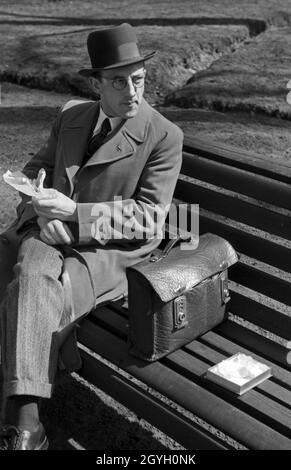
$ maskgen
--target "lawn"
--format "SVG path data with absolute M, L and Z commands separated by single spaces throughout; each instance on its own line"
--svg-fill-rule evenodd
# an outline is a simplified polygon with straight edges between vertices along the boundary
M 162 112 L 170 119 L 174 121 L 186 132 L 194 136 L 201 138 L 205 141 L 212 140 L 236 147 L 240 147 L 244 149 L 267 159 L 291 161 L 291 121 L 269 117 L 263 114 L 232 112 L 211 112 L 204 110 L 186 109 L 162 108 Z
M 151 102 L 161 103 L 167 94 L 183 86 L 198 71 L 219 65 L 224 57 L 228 57 L 231 68 L 232 59 L 242 61 L 247 84 L 252 80 L 253 70 L 253 58 L 257 55 L 251 37 L 271 25 L 276 28 L 291 24 L 291 5 L 289 0 L 259 0 L 255 2 L 250 0 L 202 0 L 158 1 L 150 0 L 138 2 L 134 0 L 85 1 L 69 0 L 50 1 L 33 0 L 29 1 L 1 2 L 0 17 L 1 24 L 0 39 L 2 46 L 0 52 L 0 79 L 35 87 L 90 96 L 86 82 L 77 75 L 77 70 L 89 63 L 85 46 L 87 34 L 90 30 L 125 21 L 130 21 L 137 26 L 137 34 L 144 53 L 155 49 L 159 53 L 148 65 L 147 96 Z M 235 73 L 227 77 L 227 87 L 230 91 L 230 100 L 219 99 L 219 109 L 229 106 L 228 101 L 233 101 L 233 106 L 265 107 L 268 111 L 276 107 L 276 103 L 269 103 L 268 96 L 264 96 L 263 104 L 254 96 L 255 104 L 249 103 L 237 91 L 237 77 Z M 203 88 L 196 99 L 191 93 L 190 102 L 197 106 L 215 107 L 215 98 L 220 94 L 221 86 L 219 74 L 214 74 L 218 81 L 205 97 Z M 288 56 L 289 34 L 276 37 L 269 37 L 269 41 L 281 41 L 283 50 Z M 267 58 L 271 69 L 273 64 L 273 53 L 270 51 Z M 179 96 L 173 100 L 185 106 L 185 101 Z M 249 45 L 242 46 L 245 40 L 250 40 Z M 287 42 L 285 50 L 283 46 L 285 38 Z
M 227 52 L 220 60 L 212 63 L 208 69 L 198 73 L 191 78 L 187 85 L 167 97 L 167 103 L 181 107 L 194 107 L 219 110 L 235 110 L 267 114 L 271 116 L 277 116 L 290 119 L 291 115 L 291 107 L 286 102 L 286 85 L 291 77 L 291 26 L 280 28 L 272 27 L 264 33 L 255 38 L 250 39 L 235 51 L 231 53 Z
M 24 85 L 28 87 L 93 98 L 86 81 L 76 73 L 80 68 L 90 66 L 86 48 L 86 37 L 90 30 L 129 20 L 136 25 L 136 32 L 143 52 L 157 51 L 157 55 L 147 64 L 146 97 L 152 104 L 159 106 L 197 108 L 227 112 L 234 112 L 230 119 L 218 118 L 217 122 L 209 117 L 199 122 L 199 114 L 193 114 L 187 122 L 179 117 L 180 126 L 190 132 L 236 145 L 264 154 L 269 158 L 290 158 L 289 125 L 280 120 L 274 125 L 275 121 L 255 120 L 247 117 L 260 114 L 290 119 L 291 107 L 285 103 L 285 86 L 289 78 L 291 41 L 291 2 L 287 0 L 231 1 L 225 0 L 191 1 L 179 0 L 179 9 L 174 1 L 97 1 L 45 1 L 36 0 L 21 2 L 2 2 L 0 13 L 1 28 L 0 73 L 1 80 Z M 3 82 L 2 91 L 2 101 L 15 100 L 13 93 L 4 93 L 7 87 Z M 45 105 L 44 98 L 39 97 L 40 105 Z M 23 103 L 23 96 L 18 95 L 19 101 Z
M 289 78 L 291 39 L 291 2 L 287 0 L 230 1 L 226 0 L 188 0 L 174 1 L 149 0 L 138 2 L 134 0 L 83 1 L 71 0 L 48 1 L 34 0 L 30 1 L 2 1 L 0 11 L 1 31 L 0 68 L 2 108 L 1 119 L 1 170 L 22 166 L 45 140 L 58 107 L 72 96 L 91 97 L 86 81 L 77 74 L 78 69 L 90 65 L 86 50 L 86 37 L 90 30 L 129 20 L 134 24 L 143 53 L 157 49 L 157 55 L 149 62 L 146 84 L 146 97 L 154 106 L 162 107 L 162 112 L 192 135 L 232 144 L 274 159 L 290 159 L 290 108 L 285 101 L 285 84 Z M 7 209 L 2 207 L 4 224 L 8 220 Z M 208 114 L 206 110 L 222 111 Z M 27 85 L 22 87 L 14 84 Z
M 90 66 L 86 45 L 88 27 L 49 25 L 44 26 L 27 24 L 11 26 L 5 23 L 1 28 L 0 39 L 4 46 L 0 51 L 0 78 L 33 87 L 71 93 L 77 93 L 83 96 L 91 96 L 86 81 L 77 73 L 80 68 Z M 156 50 L 158 54 L 148 64 L 147 89 L 147 96 L 151 102 L 159 102 L 171 91 L 181 86 L 197 71 L 208 66 L 232 48 L 248 38 L 248 29 L 245 25 L 215 26 L 196 26 L 140 26 L 135 29 L 144 53 Z
M 13 15 L 15 20 L 33 16 L 37 18 L 51 17 L 68 21 L 72 18 L 76 18 L 82 21 L 86 19 L 97 21 L 107 19 L 133 19 L 139 18 L 143 20 L 155 18 L 167 19 L 176 18 L 210 17 L 215 18 L 260 18 L 272 23 L 283 23 L 289 20 L 291 13 L 291 6 L 289 0 L 177 0 L 109 0 L 105 2 L 101 0 L 31 0 L 17 1 L 1 0 L 1 13 Z

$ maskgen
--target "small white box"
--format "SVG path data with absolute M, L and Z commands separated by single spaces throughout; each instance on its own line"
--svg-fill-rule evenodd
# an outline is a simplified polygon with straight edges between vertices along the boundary
M 272 372 L 271 368 L 265 364 L 258 361 L 251 356 L 241 353 L 236 353 L 236 354 L 228 358 L 209 368 L 206 373 L 206 378 L 240 395 L 251 389 L 271 376 Z

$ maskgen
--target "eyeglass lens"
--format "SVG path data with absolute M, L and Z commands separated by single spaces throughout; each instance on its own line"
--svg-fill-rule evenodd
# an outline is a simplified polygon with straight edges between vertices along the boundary
M 114 88 L 120 90 L 125 89 L 128 83 L 128 80 L 125 78 L 120 78 L 112 80 L 112 84 Z M 141 75 L 143 76 L 139 76 L 129 77 L 134 87 L 138 87 L 136 88 L 143 86 L 145 77 L 145 75 Z

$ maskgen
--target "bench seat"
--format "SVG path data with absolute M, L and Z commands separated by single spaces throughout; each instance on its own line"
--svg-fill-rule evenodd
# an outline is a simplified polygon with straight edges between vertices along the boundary
M 287 162 L 270 162 L 252 154 L 218 144 L 207 143 L 186 135 L 182 170 L 175 192 L 175 203 L 200 204 L 200 233 L 213 232 L 229 240 L 240 255 L 240 261 L 229 269 L 231 298 L 228 319 L 196 340 L 156 362 L 148 363 L 129 355 L 127 343 L 128 319 L 127 309 L 119 302 L 98 308 L 82 321 L 78 330 L 78 338 L 83 364 L 80 375 L 100 388 L 188 449 L 260 449 L 291 450 L 291 165 Z M 238 352 L 244 352 L 272 367 L 273 376 L 244 394 L 239 396 L 207 380 L 204 374 L 209 367 Z

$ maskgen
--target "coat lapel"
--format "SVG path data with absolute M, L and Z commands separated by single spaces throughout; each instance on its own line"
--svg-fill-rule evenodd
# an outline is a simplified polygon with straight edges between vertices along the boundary
M 104 143 L 86 163 L 85 167 L 99 164 L 110 163 L 133 155 L 136 150 L 136 144 L 142 143 L 144 141 L 149 118 L 150 106 L 143 100 L 140 106 L 140 108 L 136 116 L 132 119 L 124 120 L 112 134 L 108 136 Z
M 123 129 L 124 124 L 124 120 L 121 125 L 110 135 L 106 138 L 103 144 L 87 162 L 84 166 L 85 167 L 96 165 L 98 164 L 111 163 L 115 161 L 132 155 L 135 151 L 135 146 L 133 142 L 129 139 Z
M 136 150 L 136 146 L 144 141 L 146 134 L 151 112 L 151 108 L 144 99 L 137 114 L 134 118 L 123 121 L 119 127 L 106 139 L 104 143 L 92 157 L 87 162 L 82 169 L 87 167 L 106 163 L 110 163 L 134 155 Z M 70 184 L 72 193 L 74 189 L 74 178 L 76 174 L 80 169 L 88 141 L 92 133 L 98 118 L 100 109 L 100 103 L 98 102 L 86 108 L 84 112 L 77 115 L 74 120 L 67 124 L 62 131 L 62 141 L 61 145 L 67 174 Z
M 66 172 L 71 186 L 71 192 L 73 189 L 73 179 L 80 167 L 87 147 L 88 139 L 89 139 L 99 115 L 100 107 L 100 103 L 95 103 L 87 109 L 84 113 L 79 116 L 72 122 L 67 125 L 62 131 L 62 140 L 61 145 L 63 157 L 64 159 Z

